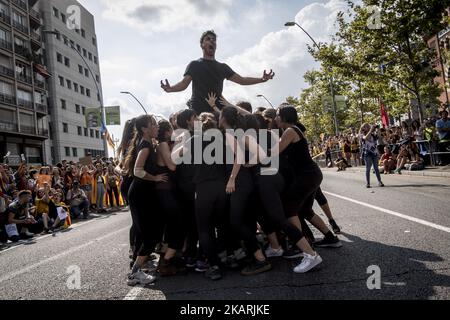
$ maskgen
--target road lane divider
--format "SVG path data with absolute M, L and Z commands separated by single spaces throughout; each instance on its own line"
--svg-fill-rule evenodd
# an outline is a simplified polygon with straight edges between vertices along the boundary
M 413 222 L 445 232 L 450 233 L 450 228 L 445 226 L 440 225 L 424 220 L 416 218 L 394 211 L 376 206 L 357 200 L 336 194 L 325 191 L 323 191 L 324 194 L 350 202 L 372 209 L 394 216 Z

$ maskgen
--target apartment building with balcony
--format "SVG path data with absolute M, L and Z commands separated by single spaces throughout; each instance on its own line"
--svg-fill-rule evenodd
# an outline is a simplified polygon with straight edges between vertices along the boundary
M 75 162 L 89 154 L 96 156 L 105 154 L 104 142 L 99 128 L 88 128 L 86 123 L 85 114 L 86 109 L 100 107 L 102 103 L 101 99 L 102 95 L 97 94 L 95 83 L 96 81 L 101 92 L 101 82 L 94 16 L 75 0 L 40 0 L 40 12 L 43 17 L 45 31 L 57 31 L 60 35 L 46 33 L 43 38 L 45 45 L 47 66 L 52 76 L 48 81 L 49 99 L 50 137 L 46 144 L 50 152 L 47 158 L 47 163 L 57 163 L 64 159 Z M 81 13 L 80 26 L 72 29 L 68 27 L 68 20 L 73 18 L 75 12 L 71 6 L 76 6 Z M 82 55 L 94 75 L 92 75 L 77 51 Z
M 42 19 L 39 10 L 39 0 L 0 0 L 0 162 L 9 151 L 11 155 L 9 159 L 11 165 L 19 164 L 21 155 L 24 154 L 29 164 L 45 164 L 45 141 L 49 136 L 47 113 L 47 99 L 48 95 L 46 83 L 46 78 L 50 76 L 46 69 L 43 57 L 44 50 L 41 37 Z

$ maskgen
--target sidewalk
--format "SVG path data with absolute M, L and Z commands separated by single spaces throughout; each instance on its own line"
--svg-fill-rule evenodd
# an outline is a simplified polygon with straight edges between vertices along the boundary
M 425 168 L 425 170 L 418 171 L 414 171 L 402 170 L 402 175 L 417 176 L 437 177 L 441 177 L 450 178 L 450 165 L 442 167 L 429 167 Z M 355 167 L 347 168 L 346 171 L 358 173 L 364 173 L 365 171 L 365 167 L 361 166 L 357 167 Z M 334 168 L 321 168 L 322 170 L 327 171 L 337 171 L 337 167 L 332 167 Z

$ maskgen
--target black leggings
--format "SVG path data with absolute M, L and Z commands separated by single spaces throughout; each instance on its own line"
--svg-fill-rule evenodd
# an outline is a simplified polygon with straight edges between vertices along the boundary
M 327 199 L 323 193 L 320 186 L 316 192 L 315 199 L 321 207 L 329 203 Z
M 125 204 L 129 205 L 128 196 L 129 189 L 134 178 L 128 176 L 124 177 L 122 182 L 121 184 L 120 191 L 122 195 L 122 197 L 125 203 Z
M 256 181 L 257 186 L 259 191 L 260 199 L 267 215 L 264 220 L 271 225 L 273 230 L 277 230 L 281 229 L 296 245 L 304 236 L 302 232 L 286 218 L 281 197 L 281 193 L 284 187 L 284 178 L 279 174 L 274 175 L 258 175 Z
M 315 214 L 313 210 L 313 206 L 316 194 L 316 192 L 320 187 L 323 177 L 321 170 L 318 168 L 314 168 L 309 171 L 302 172 L 295 177 L 293 182 L 291 183 L 283 194 L 284 206 L 287 217 L 293 217 L 298 215 L 302 218 L 309 220 L 313 218 Z
M 219 225 L 224 219 L 225 210 L 227 198 L 225 190 L 226 186 L 224 181 L 218 180 L 214 181 L 206 181 L 196 185 L 196 190 L 195 211 L 200 244 L 208 259 L 210 266 L 215 266 L 219 264 L 217 240 L 215 233 L 215 227 Z
M 117 186 L 113 186 L 115 187 L 109 187 L 108 192 L 108 200 L 111 207 L 113 206 L 113 191 L 114 193 L 116 204 L 116 206 L 120 206 L 119 190 L 118 190 Z
M 260 249 L 258 242 L 255 236 L 255 232 L 256 220 L 251 217 L 252 216 L 251 212 L 247 211 L 247 204 L 254 188 L 254 184 L 250 170 L 242 167 L 236 179 L 236 189 L 234 193 L 232 193 L 230 201 L 230 215 L 231 225 L 233 229 L 240 237 L 243 241 L 248 252 L 253 254 Z M 253 219 L 253 229 L 251 224 Z
M 178 191 L 180 195 L 180 203 L 183 209 L 181 218 L 183 225 L 185 229 L 186 239 L 186 250 L 184 254 L 187 257 L 196 258 L 198 254 L 197 245 L 199 240 L 198 235 L 195 212 L 195 185 L 189 181 L 184 182 L 179 182 Z
M 148 256 L 154 252 L 156 246 L 162 239 L 163 228 L 159 214 L 159 210 L 158 199 L 155 195 L 154 185 L 135 178 L 130 188 L 129 193 L 130 209 L 132 217 L 134 233 L 135 233 L 134 259 L 139 256 Z
M 181 218 L 181 209 L 178 201 L 175 196 L 174 191 L 170 189 L 157 189 L 157 194 L 160 205 L 162 211 L 163 219 L 165 223 L 166 227 L 165 236 L 165 240 L 168 244 L 169 248 L 176 250 L 181 250 L 184 244 L 185 234 Z

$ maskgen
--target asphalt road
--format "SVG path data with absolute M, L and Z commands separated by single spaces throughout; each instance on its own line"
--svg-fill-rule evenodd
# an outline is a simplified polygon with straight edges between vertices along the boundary
M 323 188 L 329 200 L 336 219 L 343 229 L 343 233 L 340 237 L 344 245 L 341 249 L 318 249 L 324 261 L 318 270 L 302 275 L 294 274 L 291 270 L 296 263 L 277 259 L 273 261 L 274 271 L 253 277 L 242 277 L 236 272 L 227 272 L 223 280 L 216 282 L 209 281 L 199 274 L 158 279 L 156 283 L 146 288 L 131 288 L 126 285 L 126 275 L 128 271 L 128 233 L 131 215 L 126 211 L 77 224 L 72 230 L 52 236 L 41 237 L 34 242 L 0 250 L 0 299 L 10 300 L 33 299 L 54 299 L 71 300 L 100 299 L 104 300 L 143 299 L 244 300 L 351 299 L 450 299 L 450 178 L 441 178 L 402 176 L 384 176 L 385 188 L 366 189 L 363 174 L 345 172 L 325 171 Z M 376 266 L 380 272 L 380 289 L 368 289 L 367 282 L 374 284 L 376 274 L 368 273 L 369 266 Z

